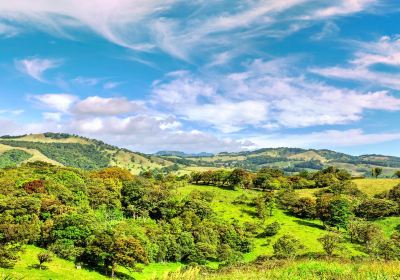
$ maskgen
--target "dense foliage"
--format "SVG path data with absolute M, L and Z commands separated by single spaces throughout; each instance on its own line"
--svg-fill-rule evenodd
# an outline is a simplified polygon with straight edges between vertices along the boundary
M 46 143 L 12 140 L 0 140 L 0 143 L 3 144 L 15 147 L 27 148 L 32 149 L 36 149 L 49 158 L 54 160 L 64 165 L 74 167 L 86 169 L 95 169 L 109 166 L 110 159 L 105 152 L 100 150 L 97 146 L 91 144 L 89 145 L 74 143 Z
M 160 262 L 166 261 L 203 264 L 207 261 L 215 261 L 224 262 L 240 258 L 242 254 L 251 251 L 251 244 L 245 232 L 240 226 L 227 223 L 218 219 L 210 206 L 212 199 L 207 193 L 195 192 L 183 197 L 177 194 L 174 188 L 174 178 L 160 180 L 133 176 L 127 171 L 117 168 L 109 168 L 90 172 L 71 168 L 58 167 L 38 162 L 24 165 L 18 168 L 0 170 L 0 266 L 13 266 L 18 256 L 19 249 L 25 244 L 34 244 L 50 250 L 60 257 L 114 274 L 117 266 L 134 267 L 139 263 Z
M 5 153 L 0 154 L 0 168 L 9 167 L 14 167 L 18 165 L 24 161 L 32 157 L 32 155 L 24 151 L 15 149 L 10 150 L 3 152 Z

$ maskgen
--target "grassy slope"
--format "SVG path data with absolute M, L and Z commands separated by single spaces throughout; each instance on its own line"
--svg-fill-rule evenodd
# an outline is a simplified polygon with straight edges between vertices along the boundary
M 25 163 L 28 162 L 41 161 L 50 163 L 56 165 L 62 165 L 56 161 L 51 159 L 47 157 L 37 150 L 33 149 L 29 149 L 20 147 L 14 147 L 2 144 L 0 144 L 0 153 L 2 153 L 6 151 L 15 149 L 24 151 L 32 155 L 32 157 L 26 160 Z

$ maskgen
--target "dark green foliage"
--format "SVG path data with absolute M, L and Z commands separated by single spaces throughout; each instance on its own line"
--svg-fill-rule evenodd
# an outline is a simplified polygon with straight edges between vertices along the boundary
M 383 170 L 381 167 L 376 167 L 372 169 L 371 172 L 372 177 L 378 178 L 376 177 L 378 177 L 382 174 Z
M 305 197 L 306 198 L 301 198 L 296 200 L 291 204 L 289 208 L 289 212 L 293 215 L 300 218 L 308 219 L 312 219 L 316 218 L 316 204 L 315 200 L 311 198 Z
M 368 199 L 364 201 L 360 204 L 359 205 L 355 211 L 355 214 L 359 217 L 361 217 L 367 219 L 374 219 L 396 215 L 398 212 L 398 205 L 396 202 L 384 199 L 379 199 L 375 198 L 373 199 Z
M 348 223 L 351 216 L 352 215 L 350 202 L 345 198 L 338 196 L 327 195 L 323 195 L 317 199 L 317 205 L 316 209 L 317 211 L 317 215 L 325 225 L 336 227 L 347 228 Z
M 94 169 L 106 167 L 109 165 L 109 159 L 106 153 L 101 151 L 94 145 L 87 145 L 76 143 L 45 143 L 22 141 L 17 141 L 1 140 L 0 143 L 3 144 L 15 147 L 20 147 L 39 150 L 39 151 L 49 158 L 54 160 L 64 165 L 74 167 L 85 169 Z
M 37 255 L 37 258 L 39 262 L 39 269 L 42 269 L 44 263 L 48 263 L 52 261 L 52 255 L 50 253 L 46 252 L 42 252 Z
M 21 150 L 13 149 L 0 154 L 0 168 L 9 167 L 14 167 L 18 165 L 24 161 L 32 157 L 32 155 L 26 152 Z
M 272 223 L 267 225 L 264 230 L 258 237 L 262 238 L 275 236 L 279 231 L 281 227 L 279 223 L 276 221 Z

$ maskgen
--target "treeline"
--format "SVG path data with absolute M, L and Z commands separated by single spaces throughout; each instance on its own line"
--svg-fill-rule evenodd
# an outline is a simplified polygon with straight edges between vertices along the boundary
M 175 189 L 181 183 L 172 175 L 157 180 L 152 177 L 134 176 L 125 170 L 117 168 L 109 168 L 93 171 L 54 166 L 44 163 L 37 162 L 23 165 L 17 168 L 0 169 L 0 267 L 13 267 L 24 244 L 33 244 L 49 250 L 60 257 L 91 268 L 114 275 L 118 265 L 134 268 L 140 263 L 145 264 L 152 262 L 178 262 L 203 264 L 208 261 L 229 262 L 240 260 L 243 253 L 251 251 L 251 244 L 248 233 L 241 226 L 221 220 L 217 217 L 210 206 L 213 196 L 206 192 L 193 192 L 186 196 L 179 195 Z
M 229 188 L 231 189 L 240 188 L 266 190 L 275 190 L 285 188 L 299 189 L 310 188 L 324 188 L 336 182 L 340 181 L 351 180 L 351 175 L 347 171 L 333 167 L 329 167 L 320 171 L 314 172 L 302 171 L 295 175 L 286 175 L 282 170 L 274 168 L 262 168 L 255 173 L 243 169 L 225 170 L 227 169 L 210 170 L 202 172 L 193 172 L 190 179 L 192 183 L 197 184 L 211 185 Z

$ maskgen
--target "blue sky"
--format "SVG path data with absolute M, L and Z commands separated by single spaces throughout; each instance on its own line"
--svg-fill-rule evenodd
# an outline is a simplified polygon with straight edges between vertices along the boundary
M 284 146 L 310 148 L 326 148 L 353 154 L 377 153 L 400 155 L 400 4 L 389 0 L 340 0 L 334 1 L 312 0 L 206 0 L 183 1 L 179 0 L 58 0 L 15 0 L 0 2 L 0 134 L 21 134 L 51 131 L 74 133 L 103 140 L 113 144 L 144 152 L 168 150 L 220 152 Z

